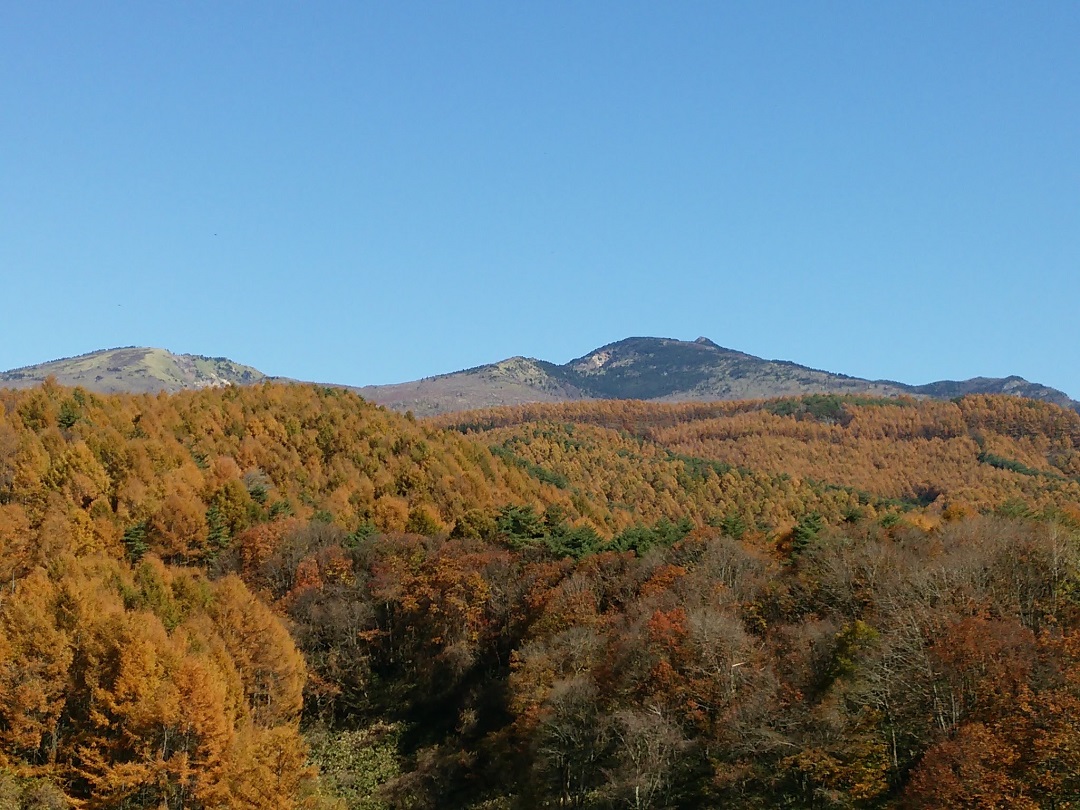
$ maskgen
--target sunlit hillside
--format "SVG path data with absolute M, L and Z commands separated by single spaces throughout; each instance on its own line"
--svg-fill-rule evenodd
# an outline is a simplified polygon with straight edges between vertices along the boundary
M 926 808 L 959 806 L 1052 807 L 1078 794 L 1080 679 L 1080 415 L 1049 404 L 1010 397 L 968 397 L 952 402 L 819 396 L 751 402 L 669 405 L 616 401 L 520 406 L 418 421 L 336 388 L 268 383 L 161 395 L 97 395 L 50 384 L 0 394 L 0 808 L 330 808 L 733 807 Z

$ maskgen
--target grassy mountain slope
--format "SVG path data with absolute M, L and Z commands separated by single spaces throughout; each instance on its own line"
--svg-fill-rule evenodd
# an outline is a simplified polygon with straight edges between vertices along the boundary
M 533 402 L 558 402 L 592 398 L 560 372 L 560 367 L 530 358 L 515 357 L 499 362 L 463 371 L 400 384 L 363 387 L 356 389 L 365 398 L 400 412 L 411 411 L 418 416 L 429 416 L 440 413 Z
M 233 384 L 241 385 L 259 382 L 267 378 L 262 372 L 226 359 L 187 354 L 177 355 L 163 349 L 134 347 L 126 347 L 99 351 L 0 373 L 0 386 L 17 388 L 35 386 L 51 375 L 60 385 L 79 386 L 100 393 L 126 392 L 137 393 L 165 391 L 172 392 Z

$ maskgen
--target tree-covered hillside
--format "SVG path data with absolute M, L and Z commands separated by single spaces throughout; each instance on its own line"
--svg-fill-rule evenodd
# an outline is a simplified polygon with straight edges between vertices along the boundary
M 757 486 L 754 496 L 732 490 L 731 496 L 742 505 L 754 504 L 759 512 L 783 497 L 783 491 L 797 492 L 800 499 L 826 493 L 835 500 L 837 489 L 855 496 L 868 513 L 880 511 L 882 505 L 921 510 L 928 519 L 937 519 L 943 511 L 983 513 L 1004 507 L 1032 511 L 1070 509 L 1080 501 L 1080 414 L 1048 403 L 1005 396 L 972 396 L 949 401 L 811 395 L 803 398 L 744 402 L 661 404 L 622 401 L 531 405 L 442 416 L 432 423 L 456 429 L 499 446 L 528 448 L 530 462 L 547 462 L 557 471 L 567 474 L 563 466 L 584 463 L 581 453 L 560 454 L 557 442 L 540 440 L 545 431 L 606 431 L 606 444 L 624 456 L 632 450 L 656 453 L 779 482 L 780 486 Z M 800 510 L 789 506 L 772 512 L 772 528 Z M 807 510 L 828 505 L 806 503 Z M 618 479 L 632 481 L 631 472 Z M 852 505 L 839 500 L 840 509 Z
M 498 409 L 424 422 L 390 412 L 341 389 L 271 383 L 166 395 L 99 395 L 50 384 L 0 396 L 0 808 L 178 808 L 677 808 L 1066 807 L 1080 799 L 1077 723 L 1080 712 L 1080 415 L 1045 403 L 983 395 L 947 402 L 824 396 L 737 403 L 588 402 Z

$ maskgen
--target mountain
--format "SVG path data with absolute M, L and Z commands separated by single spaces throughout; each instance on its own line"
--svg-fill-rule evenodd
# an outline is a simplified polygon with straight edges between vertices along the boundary
M 903 385 L 886 382 L 874 382 L 813 369 L 784 361 L 771 361 L 719 346 L 705 337 L 689 342 L 660 338 L 630 338 L 601 348 L 564 366 L 596 398 L 659 400 L 664 401 L 695 401 L 766 398 L 814 393 L 868 393 L 886 396 L 905 393 Z
M 562 367 L 543 361 L 518 356 L 494 363 L 462 371 L 399 384 L 360 387 L 356 390 L 367 399 L 398 411 L 412 410 L 419 417 L 481 408 L 542 402 L 559 402 L 598 398 L 593 394 L 576 385 L 569 375 L 561 373 Z
M 992 378 L 978 377 L 963 381 L 940 381 L 918 386 L 907 386 L 912 393 L 938 399 L 952 398 L 974 394 L 1006 394 L 1050 402 L 1059 406 L 1080 411 L 1080 402 L 1071 399 L 1062 391 L 1039 384 L 1030 382 L 1018 376 L 1010 376 L 1005 378 Z
M 262 372 L 226 359 L 187 354 L 178 355 L 159 348 L 125 347 L 100 351 L 25 367 L 0 373 L 0 386 L 14 388 L 31 387 L 52 376 L 60 385 L 81 387 L 100 393 L 128 392 L 137 393 L 209 388 L 233 384 L 252 384 L 268 378 Z
M 690 342 L 668 338 L 634 337 L 606 345 L 563 365 L 519 356 L 486 365 L 411 382 L 353 388 L 368 400 L 395 410 L 423 417 L 497 406 L 589 400 L 630 399 L 664 402 L 764 399 L 822 393 L 879 397 L 908 396 L 947 399 L 968 394 L 1008 394 L 1046 401 L 1080 411 L 1080 404 L 1058 390 L 1014 376 L 999 379 L 979 377 L 963 381 L 940 381 L 918 386 L 887 380 L 870 380 L 814 369 L 789 361 L 769 360 L 720 346 L 705 337 Z M 174 354 L 162 349 L 129 347 L 96 352 L 0 373 L 0 387 L 28 387 L 52 375 L 59 383 L 103 393 L 173 391 L 260 382 L 271 378 L 256 369 L 222 358 Z
M 370 386 L 358 389 L 365 398 L 396 410 L 412 410 L 418 417 L 501 405 L 593 399 L 636 399 L 667 402 L 757 399 L 824 393 L 886 397 L 909 396 L 945 399 L 972 393 L 1005 393 L 1042 400 L 1080 411 L 1080 405 L 1061 391 L 1014 377 L 996 379 L 980 377 L 965 381 L 942 381 L 918 386 L 885 380 L 870 380 L 814 369 L 787 361 L 768 360 L 720 346 L 703 336 L 692 342 L 665 338 L 633 337 L 601 347 L 563 365 L 522 357 L 413 382 L 387 386 Z

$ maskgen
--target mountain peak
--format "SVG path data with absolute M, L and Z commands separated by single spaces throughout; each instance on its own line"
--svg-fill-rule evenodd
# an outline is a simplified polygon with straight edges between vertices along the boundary
M 915 397 L 948 398 L 970 394 L 1012 394 L 1046 401 L 1080 410 L 1064 393 L 1015 377 L 1002 379 L 980 378 L 957 382 L 942 382 L 919 386 L 884 380 L 873 381 L 812 368 L 789 361 L 768 360 L 723 347 L 703 335 L 691 341 L 662 337 L 634 337 L 609 343 L 564 364 L 516 358 L 471 370 L 468 383 L 460 374 L 444 375 L 441 390 L 422 389 L 411 383 L 361 389 L 362 395 L 376 402 L 403 410 L 403 402 L 419 416 L 498 405 L 589 399 L 633 399 L 671 402 L 762 399 L 818 394 L 856 395 L 875 397 Z
M 51 376 L 61 385 L 78 386 L 101 393 L 124 392 L 173 392 L 181 390 L 254 383 L 265 379 L 266 375 L 254 368 L 236 363 L 226 358 L 187 354 L 177 354 L 158 348 L 129 346 L 92 352 L 0 373 L 0 387 L 26 387 L 34 385 Z

